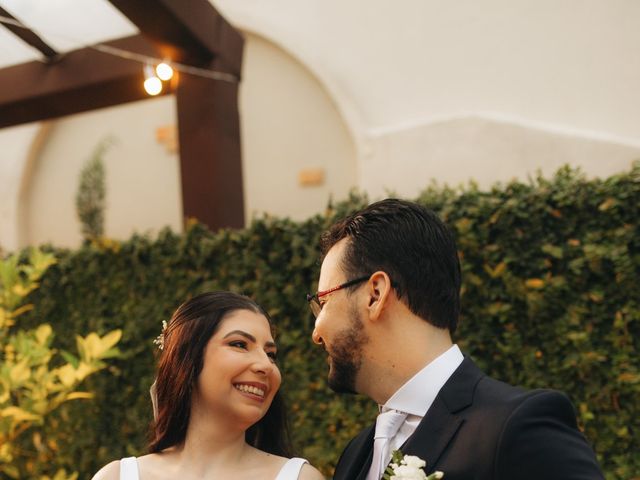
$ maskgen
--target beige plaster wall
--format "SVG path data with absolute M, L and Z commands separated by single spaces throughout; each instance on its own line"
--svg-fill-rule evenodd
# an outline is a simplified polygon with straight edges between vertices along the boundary
M 640 138 L 640 94 L 636 87 L 640 82 L 640 30 L 637 26 L 640 15 L 640 2 L 635 0 L 459 0 L 452 2 L 437 0 L 406 0 L 399 2 L 380 0 L 306 0 L 210 0 L 230 22 L 243 29 L 259 33 L 289 51 L 328 85 L 338 104 L 350 104 L 365 128 L 388 128 L 408 123 L 420 123 L 429 118 L 472 112 L 494 112 L 530 120 L 632 138 Z
M 32 169 L 32 176 L 27 181 L 23 219 L 26 244 L 38 244 L 50 242 L 56 245 L 73 247 L 81 243 L 80 224 L 76 216 L 75 200 L 80 170 L 100 142 L 107 137 L 112 138 L 114 143 L 104 156 L 106 172 L 107 204 L 105 215 L 105 234 L 114 238 L 125 239 L 134 233 L 154 233 L 166 225 L 177 231 L 182 231 L 182 214 L 178 156 L 156 141 L 156 128 L 175 123 L 174 97 L 163 97 L 71 116 L 56 121 Z
M 549 173 L 564 162 L 583 168 L 592 175 L 608 175 L 629 167 L 640 146 L 640 38 L 640 2 L 633 0 L 462 0 L 450 3 L 439 0 L 407 0 L 399 3 L 382 0 L 355 0 L 347 2 L 328 0 L 210 0 L 234 25 L 247 31 L 258 32 L 295 56 L 325 86 L 345 121 L 356 146 L 358 186 L 377 196 L 386 190 L 409 194 L 432 179 L 455 184 L 475 178 L 483 185 L 515 177 L 524 179 L 539 169 Z
M 303 219 L 323 210 L 331 197 L 341 199 L 357 184 L 356 157 L 353 142 L 335 105 L 321 84 L 298 61 L 276 46 L 256 35 L 246 34 L 243 73 L 243 81 L 240 88 L 240 102 L 245 200 L 247 218 L 265 212 L 276 215 Z M 311 170 L 321 172 L 325 178 L 320 184 L 309 186 L 300 185 L 299 176 Z
M 19 219 L 19 200 L 21 188 L 27 165 L 27 160 L 32 145 L 40 128 L 38 124 L 29 124 L 0 130 L 0 247 L 6 251 L 15 250 L 20 244 Z
M 565 164 L 580 168 L 588 177 L 606 177 L 629 169 L 634 160 L 640 160 L 640 144 L 624 144 L 611 139 L 545 128 L 511 119 L 477 116 L 466 116 L 439 120 L 392 131 L 380 131 L 371 137 L 373 151 L 360 178 L 360 185 L 374 197 L 383 196 L 389 190 L 406 197 L 416 197 L 433 179 L 441 184 L 455 186 L 473 181 L 486 190 L 497 182 L 507 182 L 513 179 L 526 180 L 528 176 L 536 176 L 538 171 L 549 177 Z

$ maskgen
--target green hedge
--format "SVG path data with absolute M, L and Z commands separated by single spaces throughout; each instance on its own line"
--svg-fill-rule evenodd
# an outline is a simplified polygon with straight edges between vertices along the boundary
M 636 164 L 629 172 L 603 180 L 588 180 L 576 172 L 564 168 L 551 179 L 495 186 L 491 191 L 430 187 L 417 200 L 436 210 L 456 232 L 463 263 L 463 316 L 456 340 L 491 376 L 528 387 L 555 387 L 568 393 L 578 410 L 579 422 L 595 448 L 608 479 L 640 478 L 639 392 L 640 298 L 637 282 L 640 266 L 640 165 Z M 125 330 L 120 346 L 124 354 L 109 371 L 90 379 L 89 387 L 97 392 L 94 401 L 79 401 L 64 407 L 44 427 L 39 448 L 49 448 L 57 466 L 79 471 L 83 479 L 114 458 L 143 453 L 151 409 L 147 393 L 153 377 L 154 351 L 152 340 L 178 304 L 190 296 L 206 290 L 229 289 L 251 295 L 270 312 L 278 325 L 285 393 L 290 407 L 293 436 L 298 451 L 329 475 L 346 441 L 375 417 L 375 406 L 366 398 L 335 395 L 327 388 L 325 354 L 310 341 L 312 322 L 303 294 L 315 289 L 319 269 L 317 243 L 320 232 L 338 216 L 366 204 L 366 199 L 356 195 L 323 214 L 301 223 L 268 217 L 255 220 L 247 230 L 212 232 L 193 224 L 183 236 L 165 231 L 155 239 L 141 237 L 99 248 L 88 246 L 75 251 L 55 250 L 59 261 L 44 277 L 40 290 L 31 296 L 36 309 L 28 315 L 28 323 L 51 322 L 56 332 L 69 332 L 56 338 L 59 348 L 73 348 L 73 332 Z

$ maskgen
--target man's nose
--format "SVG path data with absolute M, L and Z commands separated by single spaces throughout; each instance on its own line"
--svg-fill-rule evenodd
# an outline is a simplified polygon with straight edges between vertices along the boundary
M 319 345 L 323 344 L 323 340 L 318 328 L 318 320 L 316 319 L 314 326 L 314 328 L 312 334 L 312 339 L 314 343 Z

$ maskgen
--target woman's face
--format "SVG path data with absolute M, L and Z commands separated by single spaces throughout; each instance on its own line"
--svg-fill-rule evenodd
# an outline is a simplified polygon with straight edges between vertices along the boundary
M 224 317 L 217 331 L 210 339 L 205 349 L 203 367 L 199 377 L 195 401 L 202 404 L 208 412 L 222 413 L 227 419 L 230 414 L 248 427 L 261 419 L 267 411 L 281 383 L 281 375 L 276 363 L 276 346 L 272 336 L 269 323 L 264 315 L 248 310 L 236 310 Z

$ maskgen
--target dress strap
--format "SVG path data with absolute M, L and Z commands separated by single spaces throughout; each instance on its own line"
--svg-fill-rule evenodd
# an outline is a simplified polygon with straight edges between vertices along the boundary
M 295 457 L 288 460 L 282 468 L 279 473 L 275 480 L 294 480 L 298 479 L 302 466 L 308 462 L 307 460 L 299 457 Z
M 128 457 L 120 459 L 120 480 L 139 480 L 138 464 L 136 457 Z

